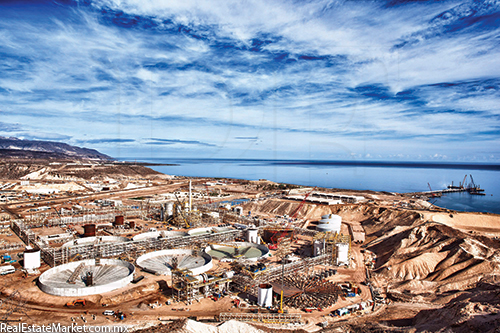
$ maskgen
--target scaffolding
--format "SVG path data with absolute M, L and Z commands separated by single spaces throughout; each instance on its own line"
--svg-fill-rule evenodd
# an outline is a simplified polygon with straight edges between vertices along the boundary
M 291 314 L 269 313 L 220 313 L 219 317 L 219 321 L 224 321 L 235 320 L 247 322 L 259 322 L 269 324 L 279 324 L 283 325 L 290 324 L 302 324 L 302 318 L 301 314 Z
M 331 264 L 333 265 L 337 256 L 337 249 L 336 244 L 348 244 L 348 259 L 351 255 L 351 236 L 339 233 L 325 232 L 319 232 L 313 236 L 313 243 L 316 241 L 323 241 L 325 245 L 325 253 L 331 253 Z
M 41 257 L 46 263 L 52 267 L 68 263 L 77 255 L 81 260 L 86 259 L 106 258 L 124 256 L 131 260 L 147 252 L 167 249 L 188 247 L 191 248 L 196 247 L 201 249 L 203 245 L 209 242 L 227 242 L 243 236 L 243 231 L 239 230 L 234 230 L 222 231 L 217 233 L 188 236 L 180 236 L 175 238 L 149 239 L 121 242 L 109 243 L 87 244 L 55 248 L 50 247 L 48 243 L 31 231 L 28 226 L 19 221 L 13 221 L 11 225 L 12 229 L 26 245 L 30 245 L 41 250 Z
M 172 279 L 173 298 L 179 302 L 183 301 L 188 304 L 196 299 L 206 297 L 213 293 L 218 293 L 227 292 L 229 289 L 229 285 L 232 279 L 223 275 L 213 276 L 214 275 L 203 274 L 195 276 L 188 270 L 173 270 Z
M 325 254 L 312 258 L 308 258 L 290 263 L 269 268 L 257 275 L 250 272 L 243 276 L 248 271 L 242 270 L 243 273 L 233 277 L 233 286 L 242 292 L 245 292 L 252 295 L 257 296 L 257 286 L 262 283 L 266 283 L 285 277 L 298 274 L 300 272 L 308 271 L 318 265 L 328 264 L 330 260 L 330 254 Z

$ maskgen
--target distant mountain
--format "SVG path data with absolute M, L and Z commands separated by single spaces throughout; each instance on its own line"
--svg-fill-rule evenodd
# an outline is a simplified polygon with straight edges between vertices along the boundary
M 59 158 L 82 159 L 112 160 L 112 158 L 93 149 L 83 148 L 78 147 L 59 142 L 47 141 L 24 140 L 11 137 L 8 138 L 0 136 L 0 157 L 5 158 L 39 158 L 43 159 L 48 158 L 55 159 Z

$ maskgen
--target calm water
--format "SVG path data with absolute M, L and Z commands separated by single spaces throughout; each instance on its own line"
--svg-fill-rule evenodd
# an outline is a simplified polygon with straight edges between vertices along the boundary
M 180 164 L 176 166 L 154 166 L 150 168 L 166 174 L 202 177 L 217 177 L 255 180 L 260 179 L 268 179 L 274 181 L 309 186 L 317 186 L 329 188 L 399 192 L 429 191 L 428 182 L 433 190 L 444 189 L 453 181 L 456 186 L 467 174 L 467 182 L 470 182 L 470 173 L 474 178 L 474 182 L 484 188 L 486 196 L 473 196 L 466 193 L 457 193 L 447 194 L 433 202 L 438 206 L 464 211 L 480 211 L 500 214 L 500 165 L 480 165 L 417 163 L 357 162 L 333 161 L 291 161 L 208 159 L 158 159 L 142 159 L 142 162 Z

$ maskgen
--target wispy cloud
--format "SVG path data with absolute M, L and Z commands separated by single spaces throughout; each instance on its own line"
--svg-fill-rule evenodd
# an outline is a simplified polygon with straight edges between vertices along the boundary
M 294 2 L 284 1 L 250 0 L 244 5 L 228 1 L 93 0 L 89 1 L 61 1 L 26 4 L 11 2 L 0 4 L 0 100 L 2 119 L 0 134 L 19 135 L 30 133 L 58 136 L 69 143 L 92 145 L 106 153 L 125 148 L 132 155 L 154 146 L 157 152 L 197 156 L 204 154 L 223 156 L 242 154 L 246 157 L 288 157 L 326 154 L 395 157 L 403 151 L 405 156 L 446 156 L 450 159 L 457 159 L 481 152 L 486 156 L 498 156 L 500 116 L 500 49 L 498 40 L 500 8 L 497 2 L 472 0 L 360 2 L 327 0 Z M 168 139 L 161 139 L 168 129 Z M 442 154 L 444 148 L 454 153 Z
M 151 138 L 150 141 L 145 142 L 145 144 L 154 145 L 172 145 L 176 144 L 189 145 L 203 146 L 210 147 L 215 147 L 216 145 L 204 142 L 202 142 L 194 140 L 185 140 L 171 139 L 167 139 Z

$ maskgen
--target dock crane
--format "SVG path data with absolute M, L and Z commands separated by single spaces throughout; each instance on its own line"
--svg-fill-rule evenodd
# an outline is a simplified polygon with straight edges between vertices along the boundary
M 460 186 L 462 188 L 460 189 L 464 189 L 466 188 L 465 181 L 466 183 L 467 173 L 464 177 L 464 178 Z
M 475 190 L 477 186 L 476 185 L 474 182 L 472 175 L 470 175 L 471 181 L 471 183 L 469 185 L 469 189 Z
M 432 188 L 431 187 L 430 183 L 427 183 L 430 190 L 430 193 L 431 197 L 435 198 L 436 197 L 440 197 L 441 195 L 437 193 L 433 192 Z

